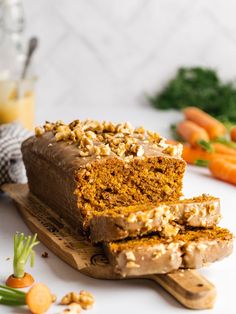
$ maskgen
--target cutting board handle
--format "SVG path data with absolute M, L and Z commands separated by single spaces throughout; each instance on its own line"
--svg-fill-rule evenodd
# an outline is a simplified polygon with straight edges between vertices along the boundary
M 213 284 L 211 283 L 205 278 L 194 270 L 186 270 L 182 269 L 169 274 L 157 275 L 151 275 L 146 278 L 153 280 L 163 287 L 167 291 L 177 300 L 186 307 L 192 309 L 208 309 L 213 308 L 216 297 L 216 290 Z

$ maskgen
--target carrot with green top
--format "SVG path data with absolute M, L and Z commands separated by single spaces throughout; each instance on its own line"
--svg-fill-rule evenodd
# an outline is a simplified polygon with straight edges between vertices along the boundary
M 32 268 L 34 265 L 34 258 L 35 254 L 33 248 L 40 242 L 36 240 L 37 234 L 34 235 L 33 238 L 30 236 L 25 236 L 24 233 L 16 233 L 14 237 L 14 254 L 13 267 L 14 271 L 12 275 L 8 278 L 6 282 L 7 286 L 14 288 L 22 288 L 27 287 L 32 285 L 34 281 L 33 277 L 29 274 L 25 272 L 25 267 L 28 260 L 30 257 L 30 264 Z
M 231 128 L 230 135 L 232 141 L 236 142 L 236 126 L 235 126 Z
M 213 176 L 219 179 L 232 184 L 235 185 L 236 185 L 236 164 L 229 161 L 221 158 L 219 158 L 212 160 L 209 164 L 209 168 Z
M 196 107 L 188 107 L 183 110 L 183 112 L 186 118 L 187 119 L 195 123 L 199 126 L 206 130 L 210 138 L 210 139 L 214 139 L 218 137 L 223 136 L 225 135 L 227 131 L 224 125 L 219 121 L 200 109 Z
M 210 162 L 215 159 L 222 158 L 226 160 L 236 164 L 236 156 L 229 155 L 217 153 L 213 152 L 211 153 L 199 148 L 194 148 L 190 146 L 185 144 L 184 146 L 183 144 L 183 149 L 182 158 L 188 163 L 194 165 L 200 160 L 203 161 Z
M 191 121 L 187 121 L 187 120 L 179 123 L 176 130 L 179 135 L 186 141 L 191 145 L 197 147 L 195 146 L 199 146 L 199 143 L 202 141 L 207 142 L 209 141 L 209 137 L 206 131 L 202 128 L 197 125 Z

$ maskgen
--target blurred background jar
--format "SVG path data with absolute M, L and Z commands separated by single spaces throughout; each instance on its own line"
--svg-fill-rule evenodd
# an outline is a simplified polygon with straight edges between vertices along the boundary
M 0 124 L 18 121 L 26 128 L 32 130 L 34 126 L 35 104 L 35 94 L 34 90 L 35 80 L 31 65 L 25 72 L 24 69 L 27 51 L 27 45 L 25 42 L 24 37 L 25 19 L 23 5 L 21 0 L 0 0 Z

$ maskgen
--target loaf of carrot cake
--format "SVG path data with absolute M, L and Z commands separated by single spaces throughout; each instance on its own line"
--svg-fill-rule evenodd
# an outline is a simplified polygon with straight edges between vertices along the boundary
M 46 122 L 44 126 L 35 128 L 35 135 L 26 140 L 22 146 L 23 159 L 25 164 L 30 192 L 58 213 L 61 217 L 69 222 L 74 229 L 88 230 L 89 222 L 95 212 L 102 212 L 110 208 L 112 213 L 117 206 L 141 205 L 147 203 L 170 202 L 178 201 L 182 194 L 182 182 L 186 164 L 181 157 L 182 145 L 173 145 L 167 144 L 165 139 L 158 134 L 141 128 L 134 128 L 128 123 L 116 124 L 109 122 L 99 122 L 91 120 L 76 120 L 68 124 L 58 121 L 54 123 Z
M 158 231 L 162 236 L 167 237 L 175 235 L 185 226 L 198 227 L 213 227 L 218 224 L 221 217 L 220 210 L 220 202 L 219 198 L 207 195 L 202 195 L 202 196 L 170 202 L 161 202 L 155 205 L 152 203 L 122 207 L 117 207 L 113 210 L 109 209 L 99 212 L 94 212 L 93 216 L 90 221 L 90 238 L 93 243 L 102 242 L 108 242 L 136 236 Z
M 211 229 L 191 229 L 178 233 L 175 237 L 165 238 L 156 235 L 133 239 L 107 243 L 103 246 L 110 262 L 113 266 L 115 271 L 124 277 L 129 276 L 139 276 L 151 274 L 167 273 L 180 268 L 199 268 L 205 266 L 210 263 L 217 261 L 231 254 L 233 247 L 233 236 L 228 230 L 219 227 L 215 227 Z

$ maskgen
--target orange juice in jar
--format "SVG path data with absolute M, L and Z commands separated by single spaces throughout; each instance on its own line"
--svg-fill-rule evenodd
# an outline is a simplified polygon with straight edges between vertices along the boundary
M 35 96 L 34 89 L 35 79 L 26 79 L 24 80 L 0 80 L 0 124 L 14 122 L 16 121 L 21 123 L 24 127 L 32 131 L 34 127 L 35 111 Z

